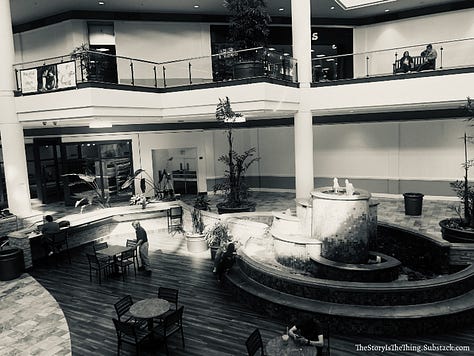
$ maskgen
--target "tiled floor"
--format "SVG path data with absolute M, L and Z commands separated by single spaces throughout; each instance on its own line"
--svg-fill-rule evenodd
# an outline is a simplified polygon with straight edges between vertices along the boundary
M 61 310 L 56 302 L 47 291 L 32 278 L 25 274 L 19 279 L 9 282 L 0 282 L 0 308 L 2 312 L 0 318 L 0 347 L 2 355 L 67 355 L 71 353 L 71 348 L 67 323 Z M 453 210 L 449 208 L 454 202 L 430 200 L 425 199 L 422 216 L 405 216 L 403 198 L 373 198 L 378 204 L 378 217 L 379 221 L 391 223 L 432 235 L 436 238 L 441 239 L 438 223 L 441 219 L 455 215 Z M 267 212 L 272 211 L 282 211 L 288 209 L 295 210 L 294 193 L 267 193 L 259 192 L 253 194 L 253 198 L 257 203 L 257 211 Z M 53 214 L 57 219 L 69 213 L 78 213 L 74 208 L 66 207 L 62 203 L 42 205 L 35 201 L 34 208 L 38 215 Z M 216 212 L 215 205 L 219 197 L 210 195 L 212 209 Z M 194 196 L 184 196 L 182 200 L 192 205 Z M 32 310 L 37 311 L 37 314 L 30 314 Z M 26 304 L 32 308 L 25 308 Z M 24 314 L 27 309 L 29 314 Z
M 20 278 L 6 282 L 0 282 L 0 354 L 4 356 L 23 355 L 60 356 L 71 355 L 71 344 L 68 326 L 64 314 L 56 301 L 47 290 L 43 287 L 33 278 L 25 273 Z

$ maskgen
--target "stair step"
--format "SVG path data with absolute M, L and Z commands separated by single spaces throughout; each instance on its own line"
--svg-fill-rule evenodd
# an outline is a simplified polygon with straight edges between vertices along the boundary
M 248 277 L 236 264 L 227 277 L 230 283 L 250 294 L 267 301 L 284 307 L 288 307 L 297 310 L 332 316 L 346 317 L 364 319 L 413 319 L 439 317 L 461 313 L 468 311 L 474 312 L 474 290 L 453 298 L 435 302 L 414 305 L 386 306 L 376 306 L 358 305 L 340 304 L 309 299 L 284 293 L 265 286 Z

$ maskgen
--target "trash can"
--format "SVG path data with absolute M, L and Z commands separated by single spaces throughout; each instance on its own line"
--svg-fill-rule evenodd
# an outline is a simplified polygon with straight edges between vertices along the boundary
M 404 198 L 405 210 L 405 215 L 415 216 L 419 216 L 422 215 L 422 207 L 423 199 L 424 195 L 420 193 L 405 193 L 403 194 Z
M 0 281 L 6 281 L 14 279 L 18 277 L 23 273 L 25 268 L 24 263 L 23 250 L 16 248 L 11 249 L 0 250 Z

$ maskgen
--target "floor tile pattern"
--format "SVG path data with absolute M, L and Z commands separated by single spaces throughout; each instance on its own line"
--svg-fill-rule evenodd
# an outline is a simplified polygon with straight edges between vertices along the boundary
M 0 282 L 0 345 L 1 355 L 6 356 L 22 355 L 59 356 L 71 355 L 71 344 L 69 330 L 64 314 L 56 301 L 47 290 L 28 274 L 23 274 L 20 278 L 10 281 Z

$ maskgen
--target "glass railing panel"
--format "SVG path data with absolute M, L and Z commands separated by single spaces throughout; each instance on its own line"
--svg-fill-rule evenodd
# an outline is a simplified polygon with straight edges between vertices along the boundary
M 432 46 L 437 52 L 437 57 L 433 65 L 425 65 L 426 59 L 423 54 L 426 49 L 426 45 L 417 45 L 400 47 L 375 51 L 366 52 L 333 56 L 328 56 L 313 54 L 312 64 L 313 82 L 324 82 L 345 79 L 362 78 L 391 75 L 412 72 L 437 69 L 447 69 L 462 68 L 474 66 L 474 59 L 471 54 L 474 53 L 474 38 L 468 38 L 464 39 L 454 40 L 433 43 Z M 408 61 L 406 66 L 400 66 L 400 61 L 403 56 L 405 51 L 408 51 L 412 61 Z

